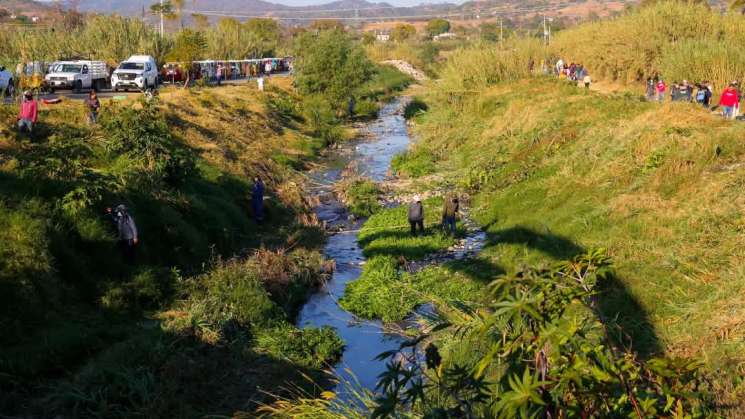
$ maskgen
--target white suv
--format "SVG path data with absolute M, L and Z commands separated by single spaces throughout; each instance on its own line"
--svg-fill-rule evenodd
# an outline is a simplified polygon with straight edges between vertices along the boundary
M 155 60 L 152 56 L 135 55 L 130 57 L 129 59 L 121 63 L 111 76 L 111 84 L 114 91 L 134 89 L 145 90 L 152 88 L 157 88 L 159 72 Z

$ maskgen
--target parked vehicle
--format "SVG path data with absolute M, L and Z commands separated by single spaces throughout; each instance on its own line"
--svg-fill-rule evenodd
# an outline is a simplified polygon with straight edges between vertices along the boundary
M 161 77 L 164 83 L 169 83 L 173 84 L 183 82 L 186 80 L 186 72 L 181 63 L 168 63 L 163 66 L 161 73 Z
M 159 77 L 159 72 L 155 60 L 152 56 L 138 55 L 134 55 L 122 62 L 112 75 L 111 80 L 112 87 L 114 91 L 134 89 L 145 90 L 152 88 L 157 88 Z
M 7 96 L 12 96 L 14 92 L 14 85 L 13 74 L 3 66 L 0 66 L 0 91 L 5 92 Z
M 44 78 L 45 83 L 51 91 L 69 88 L 79 92 L 84 89 L 89 89 L 100 90 L 107 87 L 109 81 L 107 65 L 102 61 L 77 60 L 75 61 L 59 61 L 52 64 L 49 69 L 49 73 Z

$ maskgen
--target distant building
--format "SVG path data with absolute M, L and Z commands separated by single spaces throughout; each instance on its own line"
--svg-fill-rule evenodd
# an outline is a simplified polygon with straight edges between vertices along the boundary
M 376 31 L 376 40 L 382 42 L 388 42 L 390 39 L 390 32 L 386 31 Z
M 443 40 L 454 39 L 458 37 L 455 33 L 447 32 L 434 36 L 433 39 L 435 41 L 439 41 Z

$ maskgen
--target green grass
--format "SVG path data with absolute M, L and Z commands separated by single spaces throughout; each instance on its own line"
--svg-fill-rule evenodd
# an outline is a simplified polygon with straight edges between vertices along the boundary
M 360 278 L 349 284 L 340 303 L 346 309 L 361 317 L 382 320 L 388 322 L 401 320 L 418 306 L 428 302 L 440 302 L 450 300 L 474 300 L 478 298 L 480 287 L 472 274 L 459 271 L 460 265 L 456 263 L 445 267 L 430 267 L 414 274 L 404 273 L 401 268 L 402 260 L 417 260 L 447 249 L 455 244 L 455 239 L 443 233 L 440 226 L 442 198 L 425 199 L 425 235 L 411 236 L 407 219 L 408 205 L 382 210 L 370 217 L 363 226 L 358 238 L 364 253 L 368 258 Z
M 392 162 L 392 169 L 400 176 L 415 177 L 419 177 L 431 174 L 437 171 L 436 162 L 436 157 L 431 154 L 427 149 L 420 148 L 413 151 L 408 151 L 395 156 Z
M 367 257 L 384 256 L 402 257 L 409 260 L 421 259 L 433 253 L 447 249 L 455 243 L 454 239 L 443 232 L 441 228 L 442 198 L 434 198 L 424 201 L 425 215 L 425 234 L 415 236 L 411 235 L 407 216 L 408 212 L 408 204 L 383 210 L 373 215 L 366 221 L 361 230 L 358 237 L 364 253 Z
M 346 206 L 351 213 L 357 217 L 362 218 L 370 216 L 381 210 L 382 206 L 379 199 L 382 192 L 377 184 L 369 179 L 358 178 L 345 180 L 341 185 L 343 200 Z
M 359 279 L 348 285 L 340 302 L 342 307 L 360 317 L 371 319 L 380 319 L 385 322 L 400 321 L 413 312 L 415 308 L 423 304 L 430 303 L 443 307 L 454 301 L 477 301 L 483 298 L 483 283 L 470 274 L 462 270 L 463 265 L 457 262 L 443 266 L 431 266 L 413 274 L 401 271 L 396 258 L 392 256 L 377 256 L 368 260 Z
M 412 152 L 439 156 L 436 165 L 445 182 L 457 183 L 471 192 L 475 219 L 488 231 L 489 242 L 482 256 L 494 265 L 494 272 L 515 272 L 523 266 L 547 265 L 593 248 L 607 248 L 614 259 L 614 279 L 601 287 L 600 303 L 606 316 L 617 319 L 632 340 L 634 349 L 644 356 L 662 353 L 673 356 L 697 356 L 706 359 L 711 369 L 728 368 L 743 359 L 737 352 L 744 332 L 737 325 L 740 310 L 730 311 L 742 287 L 741 275 L 745 260 L 731 250 L 743 244 L 735 225 L 741 214 L 732 203 L 742 182 L 742 170 L 725 169 L 745 156 L 745 146 L 739 141 L 745 126 L 725 122 L 693 105 L 656 106 L 625 95 L 607 96 L 576 89 L 559 82 L 533 79 L 495 86 L 457 106 L 430 100 L 430 110 L 418 119 L 419 140 Z M 737 398 L 731 387 L 723 394 Z
M 229 415 L 252 399 L 265 399 L 259 388 L 276 392 L 289 380 L 304 386 L 303 374 L 322 377 L 321 368 L 338 357 L 343 344 L 331 330 L 299 330 L 291 323 L 310 289 L 319 284 L 323 262 L 318 251 L 323 239 L 320 227 L 297 221 L 306 213 L 298 171 L 317 154 L 323 141 L 307 135 L 313 131 L 299 114 L 302 99 L 276 85 L 260 96 L 246 86 L 164 92 L 157 104 L 131 103 L 120 105 L 104 100 L 99 127 L 87 127 L 83 108 L 76 102 L 41 108 L 40 122 L 31 139 L 14 132 L 16 106 L 0 106 L 0 328 L 4 329 L 0 340 L 0 411 L 48 416 L 52 412 L 73 416 L 133 417 L 193 417 L 218 411 Z M 136 220 L 140 236 L 136 268 L 125 264 L 117 250 L 115 232 L 103 209 L 125 202 Z M 260 252 L 246 259 L 238 277 L 229 275 L 231 269 L 211 262 L 251 248 L 285 246 L 292 241 L 294 253 Z M 266 222 L 258 226 L 250 216 L 250 177 L 260 175 L 267 182 Z

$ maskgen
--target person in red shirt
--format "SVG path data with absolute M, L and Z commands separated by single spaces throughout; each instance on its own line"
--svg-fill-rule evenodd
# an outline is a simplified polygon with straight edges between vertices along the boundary
M 661 78 L 657 83 L 656 88 L 657 94 L 657 98 L 660 103 L 664 102 L 666 87 L 667 87 L 665 83 Z
M 738 93 L 733 84 L 731 84 L 721 93 L 719 104 L 722 108 L 722 112 L 725 119 L 733 119 L 735 114 L 734 113 L 735 108 L 739 107 L 739 97 Z
M 20 108 L 20 112 L 17 119 L 18 121 L 18 127 L 19 131 L 27 130 L 30 134 L 33 130 L 33 126 L 37 123 L 38 117 L 38 107 L 30 91 L 26 91 Z

